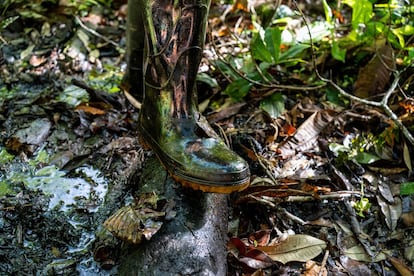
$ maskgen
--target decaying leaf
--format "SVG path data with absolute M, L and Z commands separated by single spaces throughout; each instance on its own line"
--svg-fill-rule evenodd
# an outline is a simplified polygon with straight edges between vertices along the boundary
M 314 258 L 320 254 L 326 247 L 326 242 L 308 235 L 300 234 L 289 236 L 284 240 L 277 244 L 273 246 L 260 246 L 256 248 L 266 253 L 275 261 L 285 264 L 289 262 L 294 261 L 305 262 Z
M 402 213 L 402 205 L 401 200 L 398 196 L 394 198 L 394 203 L 392 204 L 384 200 L 383 196 L 378 195 L 377 198 L 378 204 L 380 205 L 383 216 L 384 215 L 386 223 L 389 229 L 393 231 L 396 227 L 399 219 Z
M 378 179 L 378 177 L 373 175 L 373 177 L 378 183 L 378 190 L 383 198 L 389 203 L 392 204 L 394 204 L 394 196 L 391 190 L 391 188 L 388 182 L 381 179 Z
M 316 262 L 312 261 L 307 261 L 305 265 L 305 269 L 306 269 L 305 273 L 302 275 L 307 276 L 327 276 L 328 274 L 327 268 L 319 266 Z
M 230 253 L 239 261 L 254 269 L 261 269 L 266 268 L 273 265 L 273 261 L 267 254 L 250 244 L 246 240 L 246 242 L 238 238 L 231 238 L 227 245 Z
M 412 162 L 409 149 L 407 144 L 408 143 L 404 142 L 403 151 L 403 158 L 404 162 L 408 169 L 411 174 L 412 172 Z
M 355 95 L 361 98 L 367 98 L 384 92 L 384 90 L 389 81 L 391 74 L 392 70 L 395 68 L 395 64 L 392 47 L 388 44 L 381 47 L 367 65 L 360 69 L 355 85 L 354 90 Z
M 344 254 L 348 257 L 352 259 L 357 261 L 368 262 L 377 262 L 382 261 L 386 259 L 386 255 L 382 252 L 379 252 L 377 255 L 373 256 L 368 255 L 364 248 L 360 245 L 357 245 L 352 247 L 345 250 Z M 376 252 L 376 248 L 372 248 L 372 252 Z
M 163 223 L 162 220 L 165 216 L 165 212 L 160 212 L 151 208 L 156 208 L 158 197 L 154 194 L 142 194 L 140 199 L 137 204 L 122 207 L 111 216 L 104 222 L 104 227 L 110 231 L 115 236 L 123 240 L 136 244 L 142 243 L 143 235 L 148 241 L 160 229 Z
M 277 149 L 283 157 L 286 158 L 295 154 L 298 152 L 305 152 L 317 147 L 317 140 L 319 135 L 324 128 L 333 120 L 336 113 L 331 110 L 321 110 L 314 113 L 297 129 L 296 133 L 292 136 L 283 144 Z
M 365 263 L 358 261 L 352 259 L 344 255 L 340 256 L 340 262 L 342 266 L 348 273 L 348 275 L 371 275 L 371 271 Z

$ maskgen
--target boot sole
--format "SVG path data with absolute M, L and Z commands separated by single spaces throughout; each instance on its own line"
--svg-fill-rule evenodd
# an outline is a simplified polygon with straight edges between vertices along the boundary
M 153 150 L 157 158 L 168 173 L 174 180 L 182 185 L 182 186 L 194 189 L 195 190 L 200 190 L 204 192 L 212 193 L 216 193 L 229 194 L 233 192 L 237 192 L 243 190 L 249 186 L 250 182 L 250 176 L 237 182 L 227 183 L 227 185 L 220 185 L 220 183 L 210 183 L 206 181 L 202 183 L 197 179 L 172 171 L 176 169 L 173 164 L 167 161 L 163 160 L 158 153 L 158 149 L 154 149 L 146 140 L 143 133 L 146 131 L 139 127 L 140 132 L 138 138 L 140 145 L 146 150 Z M 172 170 L 168 168 L 174 169 Z

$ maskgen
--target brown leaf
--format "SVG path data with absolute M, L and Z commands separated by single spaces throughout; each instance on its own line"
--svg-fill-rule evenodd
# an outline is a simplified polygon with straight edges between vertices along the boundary
M 350 248 L 347 248 L 344 252 L 345 255 L 349 258 L 356 261 L 365 262 L 377 262 L 382 261 L 386 259 L 386 255 L 382 252 L 380 252 L 374 256 L 370 256 L 366 251 L 362 245 L 357 245 Z M 370 249 L 374 252 L 377 250 L 374 247 Z
M 231 238 L 227 245 L 231 253 L 235 256 L 237 260 L 252 268 L 258 269 L 265 268 L 269 267 L 269 266 L 273 265 L 273 260 L 266 254 L 262 251 L 249 244 L 244 242 L 239 238 Z
M 233 12 L 239 10 L 247 12 L 249 12 L 248 3 L 248 1 L 246 0 L 235 0 L 231 12 Z
M 280 262 L 284 264 L 288 262 L 294 261 L 305 262 L 314 258 L 320 254 L 326 247 L 325 241 L 315 238 L 311 236 L 299 234 L 297 235 L 288 236 L 288 238 L 273 246 L 267 246 L 257 247 L 257 249 L 261 250 L 266 253 L 275 261 Z
M 307 261 L 305 265 L 305 268 L 306 270 L 303 275 L 306 276 L 319 276 L 319 275 L 323 276 L 327 276 L 328 274 L 327 269 L 324 267 L 319 266 L 316 262 L 312 261 Z
M 245 101 L 240 103 L 238 103 L 234 104 L 222 109 L 219 111 L 208 116 L 208 118 L 207 118 L 210 124 L 217 122 L 230 117 L 238 113 L 239 113 L 240 109 L 246 105 Z
M 94 107 L 82 104 L 80 105 L 78 105 L 75 110 L 81 110 L 87 113 L 89 113 L 93 115 L 101 115 L 105 114 L 105 111 L 102 110 Z
M 256 245 L 257 246 L 264 246 L 268 244 L 270 240 L 270 238 L 271 230 L 261 230 L 254 233 L 249 236 L 249 241 Z
M 104 227 L 110 231 L 115 236 L 123 240 L 130 242 L 134 244 L 138 244 L 142 242 L 143 237 L 148 240 L 160 229 L 163 223 L 161 220 L 165 217 L 165 212 L 156 211 L 158 200 L 158 196 L 154 193 L 150 193 L 148 194 L 142 194 L 135 205 L 124 206 L 117 211 L 104 222 Z
M 367 65 L 360 69 L 354 88 L 354 94 L 361 98 L 367 98 L 378 94 L 383 93 L 386 86 L 389 82 L 392 70 L 395 69 L 395 63 L 394 59 L 393 50 L 389 44 L 385 44 L 385 45 L 381 47 Z
M 384 200 L 382 196 L 381 195 L 377 195 L 377 200 L 379 205 L 381 209 L 381 211 L 385 218 L 386 223 L 389 229 L 393 231 L 395 230 L 398 221 L 401 216 L 402 212 L 402 203 L 400 198 L 399 197 L 395 197 L 394 199 L 394 203 L 392 204 Z
M 318 136 L 324 129 L 334 118 L 337 112 L 330 110 L 321 110 L 316 112 L 315 112 L 297 129 L 296 133 L 292 136 L 284 143 L 278 148 L 279 153 L 285 158 L 289 157 L 296 154 L 298 152 L 304 152 L 317 148 Z
M 413 276 L 414 274 L 410 267 L 408 266 L 403 262 L 399 259 L 395 258 L 391 256 L 389 256 L 389 258 L 394 267 L 397 269 L 400 274 L 400 275 L 409 276 Z
M 371 275 L 371 271 L 366 264 L 363 263 L 352 259 L 346 256 L 342 255 L 340 258 L 341 265 L 344 267 L 349 274 L 348 275 L 362 276 L 365 275 Z

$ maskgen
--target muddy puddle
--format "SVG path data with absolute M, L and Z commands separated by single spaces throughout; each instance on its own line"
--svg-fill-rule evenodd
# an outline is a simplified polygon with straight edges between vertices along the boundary
M 128 179 L 137 171 L 137 163 L 142 157 L 142 152 L 129 125 L 134 120 L 129 117 L 135 114 L 127 109 L 106 109 L 100 115 L 78 110 L 58 100 L 63 90 L 55 87 L 35 88 L 34 93 L 28 94 L 27 89 L 31 87 L 18 85 L 15 89 L 16 95 L 2 98 L 0 158 L 0 275 L 116 275 L 115 259 L 106 263 L 104 267 L 93 259 L 97 241 L 97 234 L 103 231 L 102 223 L 113 211 L 123 204 L 123 200 L 131 187 L 127 185 Z

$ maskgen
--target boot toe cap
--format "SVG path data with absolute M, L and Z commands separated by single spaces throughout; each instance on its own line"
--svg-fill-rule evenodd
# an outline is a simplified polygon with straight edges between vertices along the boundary
M 225 144 L 219 140 L 212 138 L 206 139 L 199 139 L 191 141 L 184 141 L 180 147 L 175 146 L 174 153 L 170 155 L 171 160 L 174 160 L 171 165 L 172 174 L 175 175 L 179 182 L 187 181 L 187 186 L 205 191 L 227 193 L 243 189 L 248 186 L 250 178 L 250 173 L 248 163 L 224 145 Z

